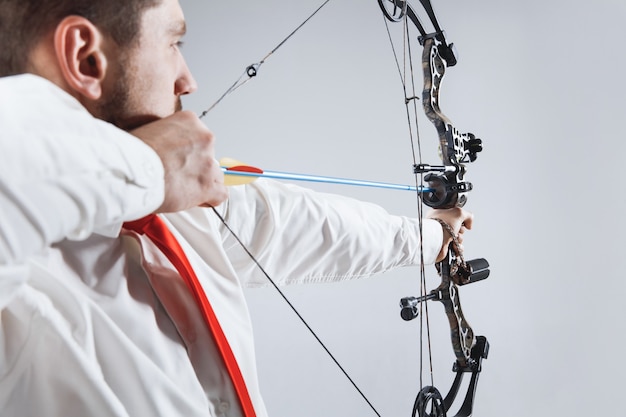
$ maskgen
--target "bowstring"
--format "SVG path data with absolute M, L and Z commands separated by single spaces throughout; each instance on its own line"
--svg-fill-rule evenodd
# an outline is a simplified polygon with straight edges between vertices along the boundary
M 284 293 L 264 268 L 231 227 L 223 216 L 212 206 L 212 209 L 227 230 L 262 273 L 281 297 L 323 349 L 345 377 L 367 404 L 378 417 L 382 417 L 375 407 L 337 359 Z M 258 62 L 250 65 L 245 69 L 243 73 L 215 102 L 200 114 L 198 118 L 203 118 L 222 101 L 229 95 L 255 77 L 260 66 L 282 46 L 299 30 L 323 8 L 331 0 L 325 0 L 321 5 L 270 51 Z
M 325 6 L 330 2 L 330 0 L 326 0 L 314 11 L 290 33 L 283 39 L 259 61 L 249 65 L 234 83 L 211 105 L 199 115 L 200 120 L 204 117 L 223 100 L 229 95 L 239 88 L 244 85 L 257 75 L 259 69 L 266 61 L 272 55 L 281 47 Z
M 248 248 L 229 225 L 224 217 L 218 212 L 216 208 L 211 207 L 213 211 L 228 231 L 238 243 L 248 256 L 270 283 L 280 296 L 287 304 L 300 321 L 323 349 L 345 377 L 377 416 L 382 417 L 367 397 L 329 349 L 288 298 L 261 264 L 256 257 Z

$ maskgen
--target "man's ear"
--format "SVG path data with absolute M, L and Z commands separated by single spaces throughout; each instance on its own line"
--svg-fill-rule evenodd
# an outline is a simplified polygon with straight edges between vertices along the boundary
M 79 16 L 68 16 L 59 23 L 54 34 L 54 46 L 60 69 L 65 80 L 72 90 L 88 99 L 95 100 L 99 99 L 102 93 L 102 83 L 105 77 L 107 69 L 107 59 L 103 47 L 104 38 L 100 30 L 87 19 Z

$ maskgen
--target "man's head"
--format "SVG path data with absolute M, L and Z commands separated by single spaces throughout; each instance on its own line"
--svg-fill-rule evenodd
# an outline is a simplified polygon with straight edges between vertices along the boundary
M 95 116 L 129 129 L 159 117 L 167 116 L 180 107 L 180 96 L 196 89 L 195 83 L 179 50 L 179 42 L 185 31 L 184 17 L 177 0 L 0 0 L 0 76 L 24 73 L 33 73 L 49 79 L 74 96 Z

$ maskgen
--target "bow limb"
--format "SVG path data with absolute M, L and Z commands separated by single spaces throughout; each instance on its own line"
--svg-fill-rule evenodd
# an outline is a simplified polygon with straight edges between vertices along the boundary
M 466 194 L 474 188 L 471 183 L 465 181 L 466 168 L 464 164 L 475 161 L 478 153 L 482 150 L 482 141 L 470 133 L 461 133 L 441 110 L 439 97 L 442 82 L 448 66 L 446 59 L 441 55 L 441 51 L 449 48 L 444 40 L 439 40 L 437 36 L 420 37 L 423 44 L 422 64 L 424 79 L 424 87 L 422 95 L 424 111 L 427 117 L 434 125 L 438 133 L 440 150 L 443 166 L 432 166 L 418 163 L 414 168 L 415 173 L 428 173 L 425 180 L 436 185 L 436 191 L 425 197 L 425 204 L 434 208 L 461 207 L 466 203 Z

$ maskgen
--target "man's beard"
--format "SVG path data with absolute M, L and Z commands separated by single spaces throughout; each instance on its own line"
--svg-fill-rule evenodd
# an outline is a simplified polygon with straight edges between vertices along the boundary
M 139 126 L 133 126 L 135 123 L 131 121 L 130 110 L 130 93 L 127 73 L 121 72 L 122 76 L 114 83 L 112 91 L 107 92 L 103 91 L 103 95 L 98 105 L 97 117 L 103 120 L 113 124 L 118 127 L 125 130 L 130 130 Z
M 119 61 L 117 74 L 119 74 L 110 91 L 103 91 L 102 99 L 98 103 L 97 117 L 103 120 L 113 124 L 121 129 L 128 131 L 135 129 L 143 125 L 155 121 L 161 118 L 153 114 L 137 111 L 140 107 L 136 101 L 137 97 L 131 97 L 131 91 L 137 92 L 144 90 L 134 87 L 143 87 L 136 78 L 127 61 L 123 59 Z M 180 97 L 177 97 L 173 107 L 174 112 L 182 110 L 182 103 Z

